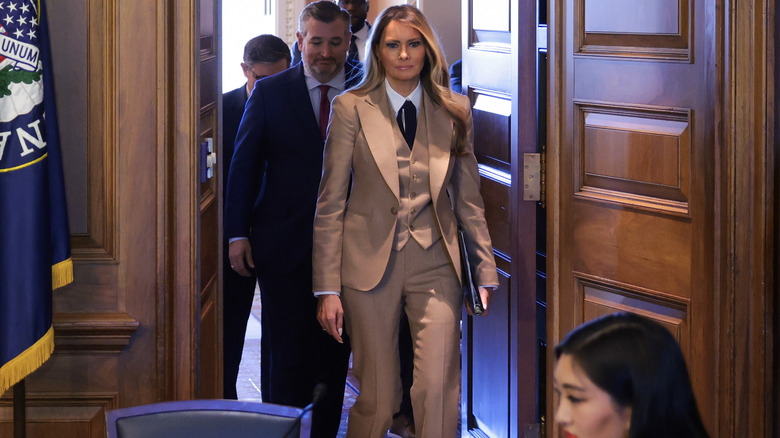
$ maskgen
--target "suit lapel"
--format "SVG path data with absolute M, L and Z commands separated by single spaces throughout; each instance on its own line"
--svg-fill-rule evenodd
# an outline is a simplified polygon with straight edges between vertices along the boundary
M 388 144 L 388 139 L 395 139 L 395 134 L 393 128 L 393 123 L 388 123 L 388 120 L 393 121 L 392 112 L 383 86 L 379 86 L 373 90 L 361 101 L 356 105 L 359 117 L 368 146 L 385 181 L 396 197 L 400 200 L 399 178 L 396 151 L 392 141 Z
M 318 125 L 313 111 L 309 94 L 303 70 L 303 63 L 299 63 L 290 76 L 288 91 L 288 102 L 292 102 L 293 110 L 300 122 L 298 129 L 303 129 L 313 134 L 316 132 L 316 137 L 321 137 Z
M 423 104 L 426 114 L 426 130 L 428 138 L 429 172 L 430 189 L 433 202 L 435 207 L 449 169 L 451 155 L 451 151 L 452 122 L 447 113 L 442 107 L 435 105 L 427 95 L 427 93 L 423 93 Z
M 303 69 L 303 63 L 301 62 L 291 69 L 289 78 L 288 95 L 288 102 L 294 102 L 293 106 L 293 110 L 300 122 L 300 128 L 308 131 L 310 135 L 316 135 L 316 137 L 321 137 L 316 117 L 312 108 L 311 101 Z M 348 59 L 345 65 L 345 74 L 346 78 L 345 89 L 352 87 L 361 79 L 361 65 L 352 63 Z M 324 143 L 324 139 L 320 146 L 321 148 Z

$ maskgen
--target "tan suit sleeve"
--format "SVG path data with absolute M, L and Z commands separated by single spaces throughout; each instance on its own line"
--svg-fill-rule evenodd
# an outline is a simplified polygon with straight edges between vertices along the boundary
M 450 180 L 449 191 L 452 197 L 453 209 L 459 225 L 463 230 L 470 261 L 475 268 L 476 281 L 481 285 L 487 285 L 498 284 L 498 279 L 491 241 L 485 217 L 484 203 L 480 191 L 480 180 L 478 164 L 474 154 L 473 139 L 473 123 L 471 110 L 467 99 L 464 95 L 461 102 L 468 109 L 467 132 L 468 137 L 466 154 L 455 156 L 455 162 Z
M 342 291 L 341 270 L 344 214 L 351 173 L 353 151 L 358 128 L 358 120 L 354 106 L 348 103 L 354 99 L 348 93 L 334 98 L 323 158 L 323 170 L 314 222 L 313 251 L 313 292 L 328 291 Z

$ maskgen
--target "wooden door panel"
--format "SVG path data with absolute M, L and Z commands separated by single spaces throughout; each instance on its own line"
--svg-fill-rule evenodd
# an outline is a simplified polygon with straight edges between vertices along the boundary
M 485 90 L 471 88 L 469 93 L 473 106 L 474 137 L 480 141 L 475 141 L 475 153 L 480 163 L 488 164 L 492 168 L 507 173 L 511 172 L 511 140 L 510 136 L 511 128 L 511 96 L 503 93 L 489 93 Z
M 471 320 L 471 340 L 480 340 L 471 344 L 472 362 L 470 368 L 472 375 L 471 395 L 472 399 L 471 410 L 472 420 L 477 422 L 472 426 L 491 437 L 510 437 L 508 420 L 510 396 L 509 391 L 510 386 L 509 349 L 505 347 L 510 343 L 509 310 L 510 304 L 507 291 L 510 290 L 510 279 L 506 274 L 499 272 L 499 286 L 491 303 L 492 309 L 488 318 L 475 318 Z M 505 348 L 495 348 L 501 345 Z
M 640 290 L 627 285 L 614 282 L 605 283 L 584 274 L 575 273 L 577 300 L 583 320 L 589 320 L 607 314 L 619 311 L 635 313 L 654 320 L 668 329 L 682 346 L 685 351 L 690 343 L 690 333 L 688 333 L 687 315 L 689 310 L 689 301 L 675 297 L 661 294 L 656 291 Z
M 651 2 L 640 0 L 574 0 L 573 9 L 576 18 L 572 25 L 575 37 L 575 53 L 632 57 L 690 60 L 691 34 L 691 0 L 658 0 Z
M 611 192 L 616 197 L 629 199 L 641 196 L 658 205 L 680 203 L 678 207 L 687 210 L 687 202 L 690 189 L 690 129 L 686 114 L 641 114 L 633 111 L 620 114 L 599 113 L 595 108 L 586 108 L 584 104 L 578 102 L 577 107 L 580 117 L 576 118 L 576 129 L 581 135 L 576 136 L 575 153 L 579 155 L 580 168 L 578 182 L 579 190 L 600 189 Z M 662 118 L 648 118 L 649 115 Z M 619 110 L 613 106 L 613 111 Z
M 512 232 L 510 210 L 510 190 L 504 182 L 483 175 L 481 182 L 481 192 L 485 206 L 485 214 L 494 251 L 506 254 L 511 254 L 511 236 Z
M 571 243 L 569 247 L 572 271 L 587 273 L 598 277 L 640 286 L 652 290 L 688 297 L 690 292 L 692 255 L 690 227 L 690 220 L 671 218 L 659 220 L 657 216 L 647 212 L 617 208 L 607 203 L 575 200 L 572 204 L 572 215 L 568 222 L 571 227 Z
M 28 399 L 26 413 L 26 429 L 27 437 L 32 438 L 64 437 L 69 438 L 104 438 L 106 434 L 105 419 L 104 415 L 106 410 L 117 408 L 117 401 L 115 395 L 95 393 L 83 393 L 76 396 L 53 393 L 40 392 L 34 393 L 34 397 Z M 0 425 L 0 436 L 10 438 L 14 436 L 14 431 L 12 423 L 4 420 Z
M 660 322 L 676 336 L 689 363 L 694 387 L 707 426 L 714 431 L 717 387 L 703 382 L 715 376 L 716 341 L 710 335 L 717 322 L 712 306 L 715 269 L 713 257 L 715 162 L 712 146 L 714 139 L 714 65 L 707 61 L 715 49 L 713 3 L 667 0 L 657 2 L 598 0 L 566 0 L 558 3 L 565 30 L 555 37 L 564 38 L 560 77 L 561 106 L 555 109 L 560 116 L 560 217 L 558 325 L 554 338 L 555 343 L 578 324 L 601 315 L 618 311 L 637 313 Z M 707 359 L 690 361 L 694 357 Z

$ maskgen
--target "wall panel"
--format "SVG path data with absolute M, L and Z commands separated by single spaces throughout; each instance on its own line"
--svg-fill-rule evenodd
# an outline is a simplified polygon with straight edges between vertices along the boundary
M 192 152 L 198 135 L 195 129 L 187 130 L 185 120 L 195 127 L 198 121 L 186 107 L 196 94 L 194 67 L 196 8 L 191 2 L 167 0 L 46 0 L 53 46 L 54 70 L 74 263 L 74 283 L 54 291 L 55 354 L 38 370 L 26 378 L 27 432 L 30 437 L 105 437 L 105 410 L 191 396 L 198 385 L 194 348 L 188 349 L 187 338 L 199 334 L 193 323 L 200 319 L 199 308 L 174 297 L 189 295 L 197 302 L 197 275 L 173 276 L 177 273 L 195 272 L 197 243 L 192 234 L 180 232 L 173 227 L 174 200 L 195 200 L 198 187 L 193 179 L 186 184 L 176 184 L 175 176 L 196 169 Z M 0 436 L 12 436 L 12 390 L 0 397 Z M 197 228 L 195 201 L 191 202 L 192 215 L 182 217 L 182 230 Z M 186 346 L 176 361 L 171 351 L 178 346 Z M 174 316 L 173 308 L 180 308 L 182 317 Z

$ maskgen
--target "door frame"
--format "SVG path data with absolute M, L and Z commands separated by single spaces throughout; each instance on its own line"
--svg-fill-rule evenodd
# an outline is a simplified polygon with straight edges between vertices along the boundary
M 164 285 L 165 300 L 160 319 L 164 320 L 165 364 L 166 400 L 184 400 L 197 398 L 199 388 L 198 369 L 198 350 L 200 335 L 199 270 L 198 197 L 199 155 L 194 153 L 198 140 L 198 126 L 200 117 L 198 91 L 199 82 L 197 66 L 199 61 L 198 19 L 197 0 L 179 1 L 164 2 L 165 9 L 158 30 L 166 35 L 167 45 L 178 49 L 167 51 L 168 65 L 165 82 L 171 87 L 161 105 L 168 107 L 162 112 L 169 117 L 168 129 L 161 132 L 171 151 L 160 165 L 165 168 L 168 182 L 165 186 L 167 202 L 164 230 L 169 239 L 168 252 L 162 256 L 167 280 Z

